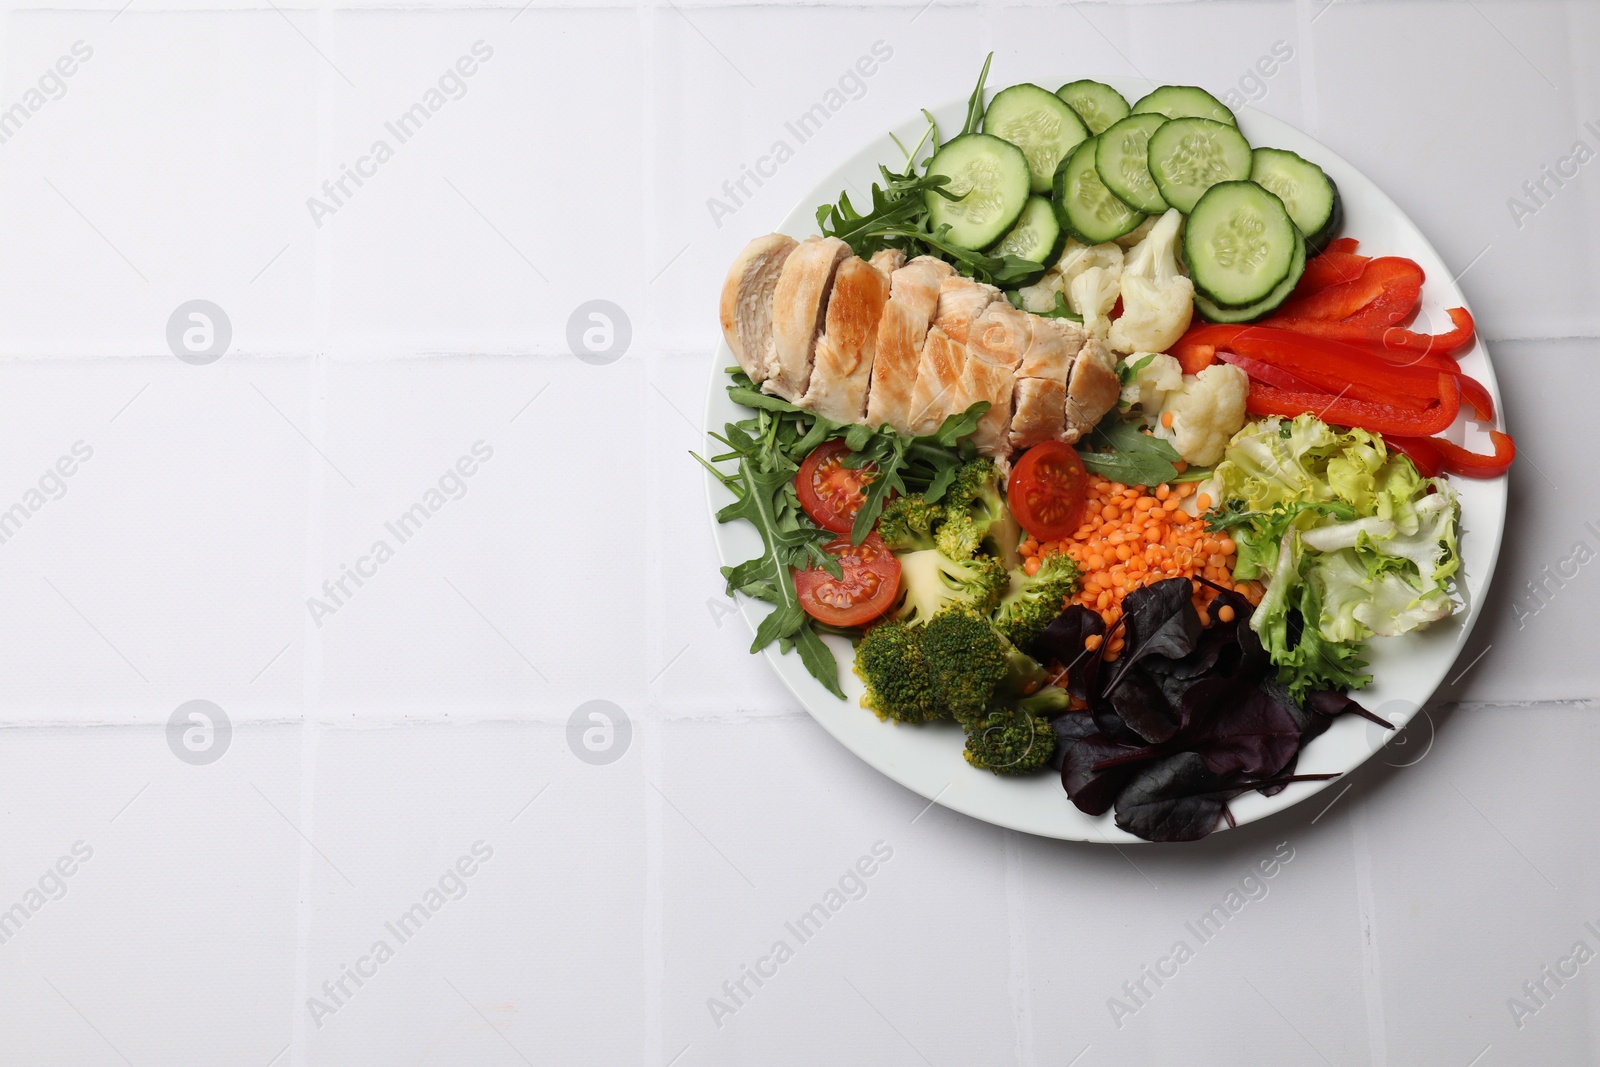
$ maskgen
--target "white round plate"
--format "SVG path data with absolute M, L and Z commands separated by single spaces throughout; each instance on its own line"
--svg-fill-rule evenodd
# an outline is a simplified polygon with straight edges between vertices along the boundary
M 1084 815 L 1068 799 L 1056 773 L 1009 779 L 972 768 L 963 760 L 961 731 L 953 722 L 910 727 L 883 722 L 858 704 L 864 688 L 850 669 L 851 649 L 846 639 L 827 637 L 839 661 L 845 701 L 834 697 L 807 673 L 796 654 L 780 655 L 774 645 L 763 652 L 779 675 L 816 720 L 861 759 L 904 786 L 953 810 L 1004 827 L 1052 838 L 1122 844 L 1141 842 L 1115 826 L 1111 812 L 1097 818 Z M 1488 480 L 1454 479 L 1462 504 L 1460 611 L 1423 632 L 1370 642 L 1372 685 L 1355 696 L 1368 708 L 1402 728 L 1433 695 L 1462 650 L 1478 614 L 1499 553 L 1507 502 L 1506 478 Z M 1253 145 L 1289 149 L 1322 166 L 1342 191 L 1345 217 L 1341 235 L 1359 238 L 1363 254 L 1406 256 L 1423 266 L 1427 279 L 1415 329 L 1439 333 L 1451 326 L 1444 309 L 1467 305 L 1451 274 L 1433 247 L 1390 198 L 1358 170 L 1307 135 L 1264 113 L 1243 107 L 1238 114 L 1240 128 Z M 903 156 L 887 134 L 832 171 L 775 229 L 798 238 L 817 233 L 815 207 L 835 200 L 845 188 L 858 206 L 866 203 L 881 162 L 898 168 Z M 1301 751 L 1297 773 L 1349 772 L 1382 747 L 1393 734 L 1358 716 L 1345 715 Z M 1229 804 L 1236 821 L 1244 825 L 1303 801 L 1338 781 L 1293 784 L 1273 798 L 1250 791 Z M 715 430 L 751 414 L 727 398 L 725 369 L 736 362 L 725 343 L 719 345 L 710 380 L 706 426 Z M 722 563 L 733 565 L 760 553 L 759 537 L 746 522 L 734 522 L 714 528 Z M 1500 396 L 1486 347 L 1481 338 L 1461 360 L 1464 369 L 1484 383 L 1499 406 Z M 1489 451 L 1486 432 L 1459 420 L 1447 436 L 1480 452 Z M 963 98 L 933 112 L 946 136 L 963 125 L 966 104 Z M 1111 83 L 1131 101 L 1151 90 L 1151 83 L 1115 78 Z M 908 145 L 917 143 L 926 124 L 918 117 L 893 131 Z M 706 475 L 712 514 L 732 498 L 725 488 Z M 741 596 L 741 610 L 753 629 L 768 608 Z

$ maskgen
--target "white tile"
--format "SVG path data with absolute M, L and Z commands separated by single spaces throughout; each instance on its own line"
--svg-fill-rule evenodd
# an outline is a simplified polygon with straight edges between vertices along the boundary
M 774 1049 L 780 1063 L 814 1062 L 816 1053 L 916 1063 L 916 1050 L 936 1058 L 939 1050 L 962 1062 L 991 1063 L 1011 1042 L 1005 1016 L 1007 957 L 1004 907 L 974 906 L 986 900 L 1003 901 L 1002 837 L 939 807 L 920 815 L 926 802 L 864 768 L 807 717 L 787 717 L 740 723 L 674 723 L 665 727 L 660 792 L 664 869 L 664 1045 L 669 1056 L 687 1043 L 710 1063 L 746 1062 L 757 1048 Z M 777 973 L 761 987 L 746 979 L 747 997 L 721 988 L 742 978 L 744 967 Z M 818 904 L 825 910 L 803 927 L 798 919 Z M 780 940 L 793 956 L 778 962 Z
M 645 262 L 639 249 L 642 68 L 634 11 L 561 11 L 513 8 L 466 13 L 341 12 L 334 20 L 342 61 L 360 90 L 340 99 L 322 162 L 333 178 L 344 164 L 375 173 L 316 227 L 305 210 L 299 230 L 327 243 L 330 259 L 328 328 L 342 349 L 383 354 L 454 350 L 565 352 L 567 318 L 580 303 L 601 298 L 636 309 Z M 407 126 L 399 118 L 416 105 L 438 106 Z M 394 156 L 379 164 L 381 141 Z M 457 63 L 476 73 L 461 77 Z
M 9 17 L 8 81 L 18 97 L 79 41 L 87 54 L 62 95 L 41 107 L 3 147 L 9 162 L 0 184 L 11 210 L 7 255 L 0 257 L 0 307 L 9 325 L 0 353 L 25 355 L 90 353 L 121 356 L 165 351 L 165 323 L 175 306 L 202 297 L 224 306 L 235 324 L 237 348 L 251 352 L 304 348 L 313 335 L 310 245 L 288 248 L 269 272 L 255 277 L 297 229 L 316 160 L 316 99 L 320 60 L 273 10 L 212 12 L 141 12 L 136 5 L 116 18 L 83 12 L 15 13 Z
M 513 357 L 329 365 L 325 379 L 328 452 L 349 468 L 358 488 L 328 484 L 315 585 L 341 576 L 345 564 L 377 572 L 345 600 L 310 626 L 322 647 L 321 679 L 324 697 L 364 716 L 465 713 L 491 717 L 564 716 L 581 701 L 597 697 L 637 703 L 647 664 L 632 654 L 647 620 L 642 588 L 647 580 L 629 557 L 634 554 L 646 471 L 637 460 L 597 464 L 581 452 L 595 428 L 589 398 L 604 389 L 620 410 L 643 410 L 644 391 L 631 361 L 594 367 L 569 357 L 533 359 Z M 387 527 L 415 505 L 436 506 L 425 526 L 402 539 Z M 480 458 L 470 478 L 451 473 L 477 446 Z M 388 562 L 363 562 L 380 541 L 394 552 Z
M 175 759 L 160 728 L 120 727 L 95 730 L 28 730 L 27 759 L 8 753 L 4 773 L 15 801 L 3 825 L 6 855 L 13 857 L 3 891 L 7 909 L 64 856 L 79 860 L 61 896 L 44 904 L 0 949 L 0 979 L 14 1007 L 3 1027 L 9 1053 L 40 1062 L 65 1056 L 80 1063 L 159 1062 L 185 1066 L 219 1062 L 266 1062 L 290 1042 L 288 1007 L 295 990 L 297 908 L 301 887 L 302 840 L 262 798 L 264 792 L 293 817 L 299 808 L 299 734 L 286 728 L 241 727 L 222 760 L 207 766 L 188 766 Z M 196 1012 L 220 1021 L 218 1026 L 194 1028 Z
M 79 460 L 59 499 L 47 499 L 0 547 L 8 563 L 0 573 L 13 609 L 2 625 L 14 658 L 3 714 L 31 720 L 162 721 L 183 700 L 203 697 L 229 704 L 248 717 L 274 717 L 293 710 L 301 691 L 297 668 L 308 488 L 317 459 L 290 421 L 304 430 L 308 382 L 303 364 L 236 359 L 196 368 L 168 356 L 135 361 L 4 364 L 5 506 L 38 502 L 29 495 L 64 458 Z M 287 645 L 291 646 L 265 675 L 261 670 Z
M 1526 997 L 1521 983 L 1539 979 L 1541 966 L 1553 965 L 1581 939 L 1600 952 L 1600 938 L 1582 925 L 1597 920 L 1591 891 L 1596 871 L 1590 850 L 1572 848 L 1571 829 L 1556 814 L 1584 804 L 1588 767 L 1600 737 L 1589 717 L 1577 709 L 1474 708 L 1436 717 L 1435 743 L 1420 762 L 1381 771 L 1353 814 L 1363 822 L 1370 849 L 1365 857 L 1376 902 L 1372 935 L 1383 964 L 1383 993 L 1391 1062 L 1409 1061 L 1440 1047 L 1439 1020 L 1452 1020 L 1447 1058 L 1470 1057 L 1492 1042 L 1495 1059 L 1507 1062 L 1578 1062 L 1591 1051 L 1595 985 L 1587 967 L 1519 1029 L 1506 1000 Z
M 1334 5 L 1315 24 L 1310 48 L 1317 78 L 1317 125 L 1309 131 L 1364 171 L 1404 209 L 1457 272 L 1488 250 L 1461 282 L 1487 337 L 1560 337 L 1595 333 L 1593 260 L 1585 238 L 1600 190 L 1586 171 L 1564 189 L 1552 188 L 1548 204 L 1519 224 L 1506 204 L 1547 165 L 1570 153 L 1575 140 L 1583 137 L 1592 152 L 1600 151 L 1600 135 L 1585 129 L 1585 121 L 1600 123 L 1600 87 L 1587 72 L 1588 62 L 1570 51 L 1569 42 L 1593 35 L 1593 19 L 1571 4 L 1533 3 Z M 1451 58 L 1449 63 L 1417 63 L 1420 50 Z M 1565 263 L 1567 269 L 1551 272 L 1551 262 Z
M 567 750 L 564 727 L 481 726 L 326 732 L 320 737 L 317 765 L 317 841 L 356 884 L 337 883 L 311 909 L 302 994 L 321 1003 L 296 1003 L 307 1061 L 389 1062 L 425 1051 L 427 1063 L 516 1061 L 561 1049 L 584 1048 L 609 1063 L 639 1059 L 642 1037 L 638 1005 L 642 999 L 643 797 L 639 757 L 631 752 L 609 766 L 585 766 Z M 337 1002 L 320 992 L 323 982 L 337 982 L 346 966 L 373 973 L 360 987 L 348 978 Z M 400 919 L 418 903 L 425 909 L 403 925 Z M 394 954 L 379 963 L 378 941 Z
M 1600 669 L 1589 656 L 1575 655 L 1569 636 L 1586 631 L 1585 602 L 1593 593 L 1597 579 L 1595 557 L 1600 556 L 1600 512 L 1581 489 L 1593 479 L 1587 458 L 1572 447 L 1571 423 L 1551 402 L 1551 383 L 1568 395 L 1580 395 L 1600 379 L 1594 360 L 1600 345 L 1593 341 L 1496 344 L 1493 352 L 1506 409 L 1504 417 L 1518 444 L 1518 457 L 1509 476 L 1510 499 L 1506 530 L 1491 590 L 1483 603 L 1481 617 L 1452 677 L 1461 681 L 1441 688 L 1439 700 L 1506 702 L 1577 699 L 1591 695 L 1600 681 Z

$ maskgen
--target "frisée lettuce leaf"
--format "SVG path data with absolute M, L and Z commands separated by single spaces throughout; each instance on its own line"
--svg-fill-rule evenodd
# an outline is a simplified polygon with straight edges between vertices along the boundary
M 1366 685 L 1363 642 L 1373 636 L 1392 636 L 1422 628 L 1455 611 L 1448 585 L 1459 569 L 1458 535 L 1459 503 L 1455 490 L 1442 479 L 1424 479 L 1406 456 L 1389 453 L 1380 436 L 1358 429 L 1338 430 L 1307 414 L 1291 420 L 1268 418 L 1250 425 L 1234 437 L 1215 473 L 1218 497 L 1225 503 L 1209 524 L 1212 530 L 1228 530 L 1238 549 L 1235 578 L 1265 580 L 1268 590 L 1251 620 L 1279 673 L 1279 679 L 1297 700 L 1313 691 Z

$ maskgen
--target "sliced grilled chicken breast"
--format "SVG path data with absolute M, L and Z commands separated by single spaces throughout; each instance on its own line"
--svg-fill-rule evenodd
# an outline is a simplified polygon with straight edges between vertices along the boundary
M 1002 298 L 1000 290 L 993 286 L 978 282 L 966 277 L 953 274 L 942 281 L 934 323 L 950 337 L 963 345 L 969 342 L 971 325 L 991 303 Z
M 906 255 L 901 249 L 886 248 L 874 253 L 869 260 L 871 265 L 887 276 L 892 274 L 906 263 Z
M 796 403 L 836 422 L 860 422 L 864 418 L 880 320 L 891 290 L 889 278 L 869 262 L 852 256 L 839 265 L 827 304 L 824 333 L 816 342 L 812 371 L 805 395 Z
M 1067 388 L 1064 378 L 1020 377 L 1016 379 L 1014 409 L 1009 430 L 1009 445 L 1015 449 L 1025 449 L 1047 441 L 1064 439 Z
M 792 401 L 804 395 L 810 379 L 815 343 L 824 325 L 827 301 L 837 268 L 850 254 L 849 245 L 835 238 L 810 237 L 798 245 L 783 264 L 773 296 L 773 353 L 767 369 L 765 390 Z
M 919 436 L 931 433 L 955 410 L 963 410 L 966 405 L 954 406 L 962 394 L 962 377 L 968 355 L 965 345 L 957 342 L 936 325 L 928 330 L 922 349 L 908 417 L 909 432 Z
M 1009 437 L 1013 414 L 1013 394 L 1016 381 L 1011 368 L 985 360 L 970 352 L 962 370 L 959 385 L 947 406 L 947 414 L 959 413 L 979 401 L 989 401 L 990 407 L 980 420 L 972 439 L 979 453 L 994 458 L 1005 459 L 1011 452 Z
M 797 245 L 794 238 L 775 233 L 754 239 L 737 256 L 727 275 L 721 296 L 720 319 L 725 338 L 739 365 L 758 385 L 767 377 L 767 368 L 772 360 L 773 296 L 782 267 Z
M 1028 315 L 1033 329 L 1025 356 L 1018 367 L 1015 406 L 1009 437 L 1012 448 L 1023 449 L 1051 440 L 1064 440 L 1067 390 L 1073 360 L 1083 344 L 1081 333 L 1059 325 L 1059 321 Z
M 1067 379 L 1071 363 L 1089 337 L 1080 325 L 1065 319 L 1048 319 L 1031 314 L 1029 318 L 1034 328 L 1029 346 L 1017 371 L 1019 376 Z
M 925 338 L 936 309 L 941 281 L 954 273 L 950 265 L 933 257 L 921 256 L 911 260 L 892 274 L 890 280 L 891 299 L 885 306 L 879 323 L 866 417 L 867 425 L 877 427 L 888 423 L 901 433 L 910 433 L 911 427 L 912 397 Z
M 1121 384 L 1115 369 L 1115 359 L 1097 339 L 1090 337 L 1084 343 L 1073 363 L 1069 381 L 1066 409 L 1066 441 L 1071 444 L 1087 433 L 1119 401 Z
M 891 294 L 893 299 L 909 305 L 920 312 L 932 323 L 937 313 L 939 296 L 943 281 L 955 274 L 954 268 L 946 262 L 930 256 L 920 256 L 910 260 L 901 268 L 896 270 L 891 277 Z

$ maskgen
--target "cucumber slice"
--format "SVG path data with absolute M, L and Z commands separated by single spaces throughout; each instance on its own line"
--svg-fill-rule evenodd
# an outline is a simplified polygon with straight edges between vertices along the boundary
M 1336 236 L 1342 227 L 1343 215 L 1342 197 L 1335 182 L 1329 177 L 1328 182 L 1333 189 L 1333 210 L 1328 221 L 1321 230 L 1307 236 L 1307 244 L 1311 255 L 1320 254 Z
M 1231 110 L 1209 92 L 1194 86 L 1163 86 L 1153 91 L 1135 103 L 1131 110 L 1133 114 L 1150 113 L 1161 114 L 1170 119 L 1185 118 L 1202 118 L 1237 126 L 1237 121 Z
M 1213 303 L 1230 308 L 1247 308 L 1269 298 L 1291 272 L 1296 249 L 1301 239 L 1281 200 L 1252 181 L 1234 181 L 1217 184 L 1203 195 L 1188 218 L 1184 236 L 1184 253 L 1195 289 Z
M 1169 120 L 1157 114 L 1128 115 L 1098 136 L 1096 168 L 1108 189 L 1131 208 L 1147 213 L 1165 212 L 1168 207 L 1156 186 L 1148 165 L 1150 135 Z
M 1024 83 L 999 91 L 990 102 L 984 116 L 983 131 L 1016 145 L 1027 158 L 1031 181 L 1031 192 L 1048 193 L 1057 166 L 1075 147 L 1090 136 L 1089 131 L 1074 110 L 1055 95 L 1035 85 Z
M 1006 233 L 1021 214 L 1029 195 L 1030 181 L 1028 163 L 1021 149 L 1007 141 L 986 133 L 960 135 L 940 148 L 928 162 L 926 173 L 946 175 L 951 179 L 944 189 L 962 199 L 952 200 L 931 189 L 924 194 L 933 229 L 949 225 L 947 239 L 961 248 L 976 250 L 988 247 Z
M 1157 189 L 1167 204 L 1189 214 L 1205 191 L 1219 182 L 1244 180 L 1250 175 L 1252 156 L 1249 144 L 1234 127 L 1208 119 L 1182 118 L 1166 122 L 1150 136 L 1148 164 Z
M 1065 243 L 1066 235 L 1055 214 L 1049 199 L 1042 196 L 1030 196 L 1016 224 L 987 254 L 997 256 L 1012 255 L 1041 264 L 1040 272 L 1016 283 L 1018 287 L 1033 284 L 1050 266 L 1054 265 Z
M 1098 135 L 1129 114 L 1130 108 L 1125 98 L 1112 87 L 1096 81 L 1085 79 L 1063 85 L 1055 92 L 1082 120 L 1092 135 Z
M 1214 323 L 1235 324 L 1253 322 L 1270 315 L 1289 299 L 1303 274 L 1308 253 L 1308 242 L 1297 230 L 1295 251 L 1289 273 L 1267 298 L 1255 304 L 1242 308 L 1223 308 L 1197 292 L 1194 299 L 1196 308 L 1206 320 Z
M 1098 138 L 1090 138 L 1078 147 L 1059 167 L 1054 177 L 1054 207 L 1063 226 L 1086 244 L 1097 244 L 1113 240 L 1131 231 L 1143 222 L 1145 215 L 1129 207 L 1107 189 L 1095 167 Z
M 1254 150 L 1250 178 L 1280 198 L 1294 223 L 1305 235 L 1320 235 L 1333 220 L 1338 204 L 1338 196 L 1333 183 L 1320 167 L 1289 151 L 1265 147 Z

